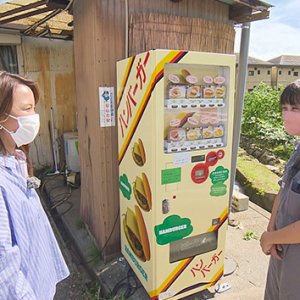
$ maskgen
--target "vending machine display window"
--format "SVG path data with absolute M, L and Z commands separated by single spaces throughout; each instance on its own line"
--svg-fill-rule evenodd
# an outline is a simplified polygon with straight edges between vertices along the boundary
M 229 83 L 229 67 L 223 66 L 202 65 L 188 64 L 176 64 L 170 63 L 165 65 L 164 71 L 165 73 L 164 82 L 165 86 L 164 105 L 165 116 L 164 117 L 164 152 L 169 153 L 189 151 L 211 148 L 217 148 L 226 146 L 228 103 L 228 98 L 227 87 Z

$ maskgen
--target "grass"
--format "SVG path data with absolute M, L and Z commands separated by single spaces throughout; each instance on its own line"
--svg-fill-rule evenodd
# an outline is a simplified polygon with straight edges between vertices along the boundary
M 271 212 L 275 198 L 275 196 L 279 190 L 278 182 L 280 178 L 274 173 L 252 156 L 248 155 L 244 150 L 240 149 L 238 154 L 237 165 L 236 179 L 242 184 L 243 188 L 245 194 L 248 195 L 250 200 L 269 212 Z
M 258 194 L 262 196 L 267 192 L 272 191 L 277 192 L 279 189 L 278 181 L 279 177 L 256 159 L 246 154 L 245 150 L 239 150 L 237 161 L 237 168 L 243 175 L 246 179 L 247 182 L 242 183 L 249 185 L 254 189 L 255 189 Z

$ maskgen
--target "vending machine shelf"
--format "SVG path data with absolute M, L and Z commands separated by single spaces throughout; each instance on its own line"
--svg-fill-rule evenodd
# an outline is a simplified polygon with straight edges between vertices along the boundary
M 224 100 L 220 98 L 212 98 L 208 99 L 206 98 L 188 99 L 183 98 L 179 99 L 166 99 L 164 102 L 164 107 L 168 109 L 192 108 L 196 108 L 215 107 L 224 107 L 225 105 Z
M 164 149 L 166 153 L 182 152 L 187 151 L 205 149 L 221 147 L 225 146 L 224 145 L 222 138 L 214 138 L 212 139 L 205 139 L 194 141 L 181 141 L 177 142 L 173 141 L 165 141 L 164 145 Z

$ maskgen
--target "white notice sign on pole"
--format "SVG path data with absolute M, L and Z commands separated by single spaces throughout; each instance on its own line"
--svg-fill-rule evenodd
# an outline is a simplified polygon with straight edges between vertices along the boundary
M 102 127 L 106 127 L 115 126 L 115 115 L 114 94 L 114 87 L 99 87 L 99 94 L 100 114 L 100 126 Z

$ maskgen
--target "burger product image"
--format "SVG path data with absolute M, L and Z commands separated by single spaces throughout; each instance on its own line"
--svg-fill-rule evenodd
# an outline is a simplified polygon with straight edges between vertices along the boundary
M 224 127 L 221 125 L 217 125 L 219 126 L 215 126 L 214 129 L 214 137 L 220 137 L 224 135 Z
M 207 75 L 203 77 L 203 81 L 205 84 L 205 85 L 203 89 L 203 97 L 206 98 L 213 98 L 215 94 L 214 86 L 212 85 L 213 83 L 213 78 L 211 76 Z
M 187 132 L 187 140 L 196 140 L 201 138 L 201 129 L 199 128 L 191 128 L 193 129 L 188 129 Z
M 169 98 L 185 98 L 186 96 L 186 86 L 184 85 L 170 85 L 169 88 Z
M 214 86 L 206 86 L 205 88 L 204 86 L 203 93 L 203 97 L 206 98 L 213 98 L 215 95 L 215 91 Z
M 215 97 L 218 98 L 224 98 L 225 96 L 225 86 L 217 86 L 215 89 Z
M 201 86 L 197 85 L 192 85 L 187 88 L 187 98 L 201 98 L 202 96 L 202 90 Z
M 186 140 L 186 133 L 185 129 L 179 128 L 181 129 L 174 129 L 170 130 L 168 139 L 171 141 L 182 141 Z
M 143 144 L 142 140 L 140 139 L 138 139 L 138 141 L 134 143 L 133 149 L 132 151 L 132 155 L 133 159 L 138 166 L 143 166 L 145 164 L 146 160 L 145 150 Z
M 152 200 L 151 191 L 148 179 L 145 173 L 142 173 L 142 178 L 138 176 L 137 176 L 135 181 L 133 185 L 133 192 L 137 202 L 140 207 L 145 211 L 150 211 L 152 207 Z
M 204 126 L 202 132 L 202 134 L 203 138 L 207 139 L 208 138 L 212 138 L 213 136 L 213 127 L 211 126 Z
M 128 206 L 125 216 L 123 220 L 123 229 L 127 240 L 132 250 L 139 259 L 144 262 L 150 260 L 150 247 L 148 235 L 143 217 L 141 211 L 137 205 L 134 206 L 135 212 L 133 212 Z
M 214 78 L 214 83 L 216 84 L 215 93 L 215 97 L 218 98 L 224 98 L 225 96 L 225 88 L 224 84 L 226 80 L 225 77 L 219 76 L 218 76 Z

